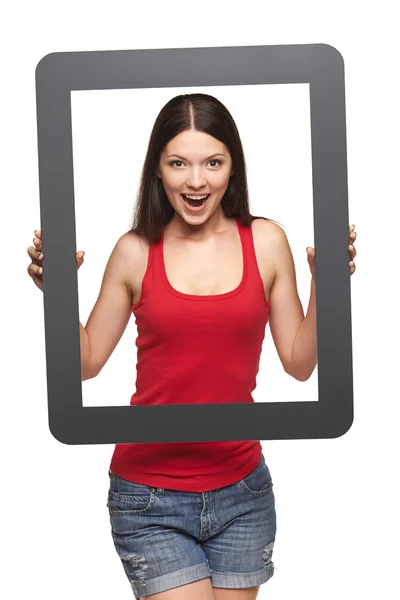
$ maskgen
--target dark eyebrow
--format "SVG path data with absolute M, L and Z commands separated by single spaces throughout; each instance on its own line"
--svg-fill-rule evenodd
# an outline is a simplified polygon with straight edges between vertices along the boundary
M 169 155 L 165 158 L 176 157 L 182 160 L 186 160 L 187 159 L 179 155 L 175 154 L 170 154 L 172 155 Z M 217 153 L 210 156 L 205 160 L 209 160 L 212 158 L 217 156 L 221 156 L 225 157 L 225 155 L 221 153 Z

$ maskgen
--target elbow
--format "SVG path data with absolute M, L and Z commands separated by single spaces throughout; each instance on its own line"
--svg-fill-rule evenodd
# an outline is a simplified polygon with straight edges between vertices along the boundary
M 288 374 L 298 381 L 303 382 L 307 381 L 311 376 L 311 372 L 310 374 L 299 373 L 295 373 L 290 371 L 287 371 Z
M 301 382 L 304 382 L 310 379 L 312 373 L 303 374 L 303 373 L 301 374 L 294 375 L 292 376 L 296 378 L 295 379 Z
M 94 379 L 99 373 L 99 371 L 91 370 L 87 368 L 82 368 L 81 373 L 81 378 L 82 382 L 87 380 Z
M 294 369 L 293 367 L 289 366 L 288 367 L 284 369 L 286 373 L 298 381 L 303 382 L 309 380 L 314 370 L 315 366 L 311 369 L 313 370 L 307 369 Z
M 93 374 L 84 373 L 86 374 L 82 374 L 81 380 L 83 381 L 81 382 L 86 381 L 92 379 L 97 376 Z

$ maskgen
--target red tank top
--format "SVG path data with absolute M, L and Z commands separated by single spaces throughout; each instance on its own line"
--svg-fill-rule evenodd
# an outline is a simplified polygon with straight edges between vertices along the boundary
M 143 279 L 141 296 L 138 303 L 132 306 L 138 333 L 137 340 L 137 369 L 136 390 L 131 399 L 130 405 L 255 402 L 251 392 L 255 389 L 261 351 L 271 303 L 266 301 L 262 280 L 257 266 L 251 226 L 243 226 L 240 220 L 236 219 L 243 251 L 243 276 L 238 288 L 226 293 L 206 296 L 181 293 L 170 286 L 165 269 L 163 236 L 158 243 L 150 245 L 147 269 Z M 192 492 L 201 492 L 228 486 L 247 476 L 257 466 L 261 456 L 261 445 L 259 441 L 234 441 L 226 442 L 116 444 L 109 469 L 124 479 L 154 487 Z

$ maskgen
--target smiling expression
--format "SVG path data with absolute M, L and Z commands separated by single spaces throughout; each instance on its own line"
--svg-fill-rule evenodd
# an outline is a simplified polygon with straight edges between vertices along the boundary
M 220 141 L 208 134 L 198 131 L 188 130 L 179 134 L 169 141 L 161 154 L 157 175 L 161 177 L 166 194 L 175 211 L 187 222 L 202 222 L 217 210 L 222 210 L 221 202 L 229 183 L 229 179 L 232 173 L 232 159 L 226 146 Z

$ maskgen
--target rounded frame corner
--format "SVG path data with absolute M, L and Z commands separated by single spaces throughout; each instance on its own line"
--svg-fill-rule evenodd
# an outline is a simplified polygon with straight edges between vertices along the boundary
M 335 59 L 339 61 L 341 66 L 344 67 L 344 59 L 342 54 L 337 48 L 332 45 L 324 43 L 320 43 L 322 44 L 318 44 L 318 46 L 324 48 L 324 50 L 329 56 L 333 56 Z
M 58 59 L 54 57 L 58 57 L 63 53 L 57 52 L 50 52 L 42 57 L 37 64 L 35 70 L 35 77 L 37 80 L 38 76 L 41 76 L 43 71 L 46 72 L 51 65 L 54 60 Z
M 55 440 L 67 446 L 76 445 L 76 443 L 72 441 L 68 437 L 68 433 L 65 429 L 61 429 L 50 419 L 49 418 L 48 425 L 50 433 Z
M 347 434 L 350 430 L 354 422 L 354 414 L 351 414 L 350 418 L 342 423 L 341 422 L 340 426 L 333 436 L 332 434 L 332 438 L 337 439 L 342 437 Z

